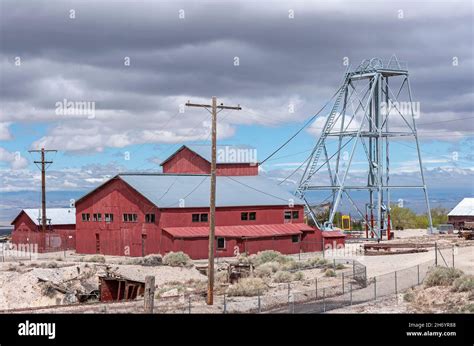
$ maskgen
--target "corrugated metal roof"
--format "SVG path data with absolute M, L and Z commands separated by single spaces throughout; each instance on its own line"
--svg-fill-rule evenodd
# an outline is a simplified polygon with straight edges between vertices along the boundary
M 342 233 L 338 231 L 323 231 L 322 234 L 323 237 L 326 238 L 335 238 L 344 237 L 346 236 Z
M 229 164 L 238 163 L 257 163 L 257 159 L 256 150 L 254 147 L 243 145 L 218 145 L 216 149 L 217 150 L 216 157 L 216 162 L 219 164 L 231 163 Z M 207 145 L 184 145 L 181 147 L 162 162 L 161 165 L 162 165 L 185 147 L 192 151 L 207 161 L 211 163 L 211 146 Z
M 474 216 L 474 198 L 464 198 L 452 211 L 448 213 L 448 216 Z
M 161 208 L 194 207 L 209 207 L 210 175 L 170 174 L 132 174 L 119 174 L 120 178 L 157 206 Z M 216 207 L 289 205 L 292 200 L 295 205 L 304 205 L 303 201 L 265 177 L 257 176 L 217 176 L 216 191 Z
M 285 224 L 250 225 L 220 226 L 216 226 L 215 231 L 216 236 L 235 237 L 239 237 L 256 238 L 299 234 L 303 231 L 313 231 L 315 229 L 303 223 L 289 223 Z M 167 227 L 163 229 L 176 238 L 184 238 L 207 237 L 209 236 L 209 227 L 203 226 L 197 227 Z
M 46 218 L 51 220 L 51 225 L 63 225 L 76 224 L 75 208 L 47 208 L 46 213 Z M 42 215 L 41 209 L 23 209 L 23 210 L 37 226 L 40 224 L 39 220 L 41 219 Z

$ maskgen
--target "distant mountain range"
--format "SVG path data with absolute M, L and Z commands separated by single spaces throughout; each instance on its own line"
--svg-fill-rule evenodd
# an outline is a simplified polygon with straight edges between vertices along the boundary
M 472 169 L 453 168 L 439 168 L 426 170 L 425 174 L 428 187 L 431 208 L 440 207 L 451 209 L 465 197 L 474 197 L 474 174 Z M 39 191 L 17 191 L 13 192 L 1 192 L 0 197 L 0 226 L 8 226 L 15 216 L 24 208 L 40 208 L 41 202 Z M 405 190 L 393 190 L 391 200 L 395 203 L 402 198 L 404 206 L 410 208 L 418 213 L 425 212 L 425 202 L 421 189 L 407 189 Z M 92 189 L 88 188 L 83 190 L 67 191 L 47 191 L 47 206 L 52 207 L 68 207 L 72 199 L 76 200 Z M 400 184 L 411 185 L 420 184 L 418 174 L 408 172 L 396 173 L 391 176 L 391 184 Z M 280 169 L 260 173 L 280 183 L 293 169 Z M 296 174 L 280 185 L 291 191 L 295 190 L 299 176 Z M 367 192 L 352 193 L 355 203 L 362 207 L 367 201 Z M 354 213 L 348 201 L 343 198 L 341 207 L 341 211 Z M 351 176 L 351 182 L 364 183 L 364 176 Z M 310 203 L 312 198 L 316 201 L 318 196 L 313 192 L 308 195 Z M 322 181 L 325 176 L 320 176 Z

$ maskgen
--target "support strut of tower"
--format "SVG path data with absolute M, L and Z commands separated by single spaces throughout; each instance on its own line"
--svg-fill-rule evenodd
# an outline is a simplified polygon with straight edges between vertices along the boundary
M 371 233 L 379 241 L 382 237 L 383 231 L 390 227 L 390 194 L 392 189 L 420 189 L 424 192 L 430 231 L 433 229 L 427 189 L 425 181 L 415 121 L 420 109 L 413 100 L 408 71 L 394 55 L 387 63 L 377 58 L 365 60 L 356 68 L 345 73 L 344 79 L 330 111 L 326 118 L 319 137 L 308 159 L 295 194 L 306 202 L 306 211 L 318 227 L 330 230 L 336 213 L 340 207 L 341 199 L 346 199 L 364 221 Z M 389 143 L 400 138 L 413 140 L 416 147 L 417 162 L 420 183 L 415 185 L 393 185 L 390 180 L 390 166 L 394 163 L 390 160 Z M 311 198 L 325 191 L 330 194 L 325 200 L 332 199 L 328 220 L 321 226 L 312 207 Z M 358 206 L 353 194 L 358 193 L 360 198 L 360 191 L 366 191 L 368 199 L 364 209 Z M 361 181 L 360 177 L 361 167 L 367 176 L 366 180 Z

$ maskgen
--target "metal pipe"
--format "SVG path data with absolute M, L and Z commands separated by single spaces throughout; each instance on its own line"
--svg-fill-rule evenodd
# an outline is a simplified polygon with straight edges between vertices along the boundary
M 426 185 L 422 162 L 421 155 L 415 120 L 413 110 L 413 106 L 411 108 L 413 126 L 413 130 L 415 138 L 419 164 L 420 168 L 420 172 L 422 180 L 424 194 L 427 208 L 427 212 L 429 221 L 429 231 L 431 235 L 433 232 L 433 225 L 430 206 L 429 202 L 428 193 Z M 411 88 L 410 83 L 407 75 L 407 83 L 408 91 L 410 102 L 412 106 L 413 104 Z
M 374 300 L 378 299 L 377 298 L 376 282 L 376 277 L 374 277 Z

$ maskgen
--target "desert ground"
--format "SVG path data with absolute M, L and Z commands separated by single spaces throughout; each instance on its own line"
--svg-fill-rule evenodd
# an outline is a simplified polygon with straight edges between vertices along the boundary
M 77 292 L 88 293 L 98 289 L 98 277 L 107 273 L 114 273 L 133 280 L 143 281 L 146 275 L 154 275 L 156 287 L 155 312 L 187 313 L 191 312 L 212 313 L 233 312 L 254 312 L 269 306 L 288 303 L 290 299 L 297 302 L 316 298 L 314 291 L 325 288 L 326 294 L 330 294 L 332 287 L 340 286 L 344 276 L 349 277 L 354 269 L 349 261 L 354 260 L 365 266 L 368 278 L 404 270 L 422 264 L 434 264 L 435 252 L 433 245 L 426 252 L 399 254 L 364 255 L 361 242 L 347 242 L 345 249 L 333 252 L 304 254 L 285 256 L 295 263 L 320 263 L 313 267 L 294 266 L 299 269 L 281 280 L 276 278 L 284 268 L 272 262 L 277 268 L 261 274 L 256 283 L 262 286 L 262 292 L 258 294 L 241 295 L 229 294 L 232 284 L 222 279 L 226 266 L 236 258 L 219 259 L 217 263 L 215 305 L 206 306 L 205 297 L 207 276 L 197 269 L 207 261 L 192 261 L 184 266 L 158 265 L 144 265 L 142 259 L 110 256 L 88 256 L 77 254 L 71 251 L 45 254 L 39 254 L 37 258 L 19 258 L 3 256 L 0 263 L 0 313 L 29 311 L 34 312 L 61 313 L 76 312 L 99 313 L 109 312 L 124 313 L 143 313 L 143 298 L 125 302 L 102 303 L 95 300 L 79 303 L 76 298 Z M 435 311 L 454 312 L 459 304 L 465 306 L 471 297 L 465 292 L 452 293 L 447 287 L 425 287 L 421 285 L 412 289 L 409 295 L 405 292 L 381 298 L 376 301 L 336 310 L 332 312 L 358 313 L 363 312 L 412 312 Z M 454 254 L 454 266 L 467 274 L 474 274 L 474 241 L 467 241 L 454 234 L 444 234 L 428 235 L 426 230 L 395 231 L 395 239 L 388 244 L 433 244 L 437 242 L 438 250 L 438 265 L 451 267 Z M 347 259 L 347 264 L 331 268 L 334 259 L 342 263 Z M 334 268 L 334 276 L 325 273 Z

